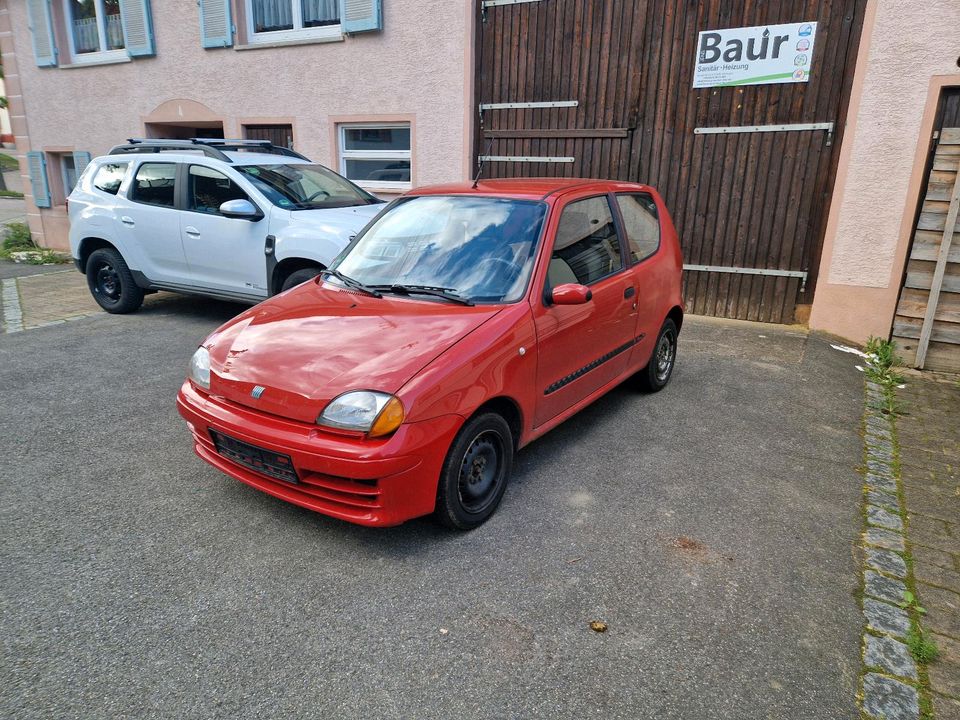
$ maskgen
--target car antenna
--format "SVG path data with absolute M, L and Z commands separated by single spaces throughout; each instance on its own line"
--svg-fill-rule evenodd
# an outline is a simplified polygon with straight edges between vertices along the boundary
M 478 171 L 473 182 L 472 189 L 477 189 L 484 167 L 485 159 L 489 154 L 492 148 L 492 138 L 488 140 L 487 151 L 486 155 L 482 155 L 479 159 Z

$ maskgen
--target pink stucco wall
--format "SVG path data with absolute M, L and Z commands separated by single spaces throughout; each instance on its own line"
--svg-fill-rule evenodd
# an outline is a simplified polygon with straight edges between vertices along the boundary
M 831 210 L 823 249 L 819 280 L 810 321 L 811 326 L 860 342 L 872 335 L 888 337 L 894 314 L 930 137 L 934 109 L 941 86 L 960 85 L 958 72 L 960 4 L 957 0 L 929 0 L 921 4 L 910 0 L 871 0 L 865 25 Z
M 384 31 L 347 37 L 342 41 L 240 51 L 232 48 L 204 50 L 201 46 L 196 0 L 165 0 L 152 3 L 157 57 L 110 65 L 66 68 L 37 68 L 33 60 L 24 0 L 8 0 L 31 149 L 75 149 L 100 154 L 125 138 L 144 135 L 143 120 L 165 101 L 183 99 L 201 103 L 223 121 L 226 136 L 241 137 L 240 119 L 287 118 L 293 122 L 297 150 L 333 168 L 337 163 L 331 119 L 341 117 L 409 117 L 413 122 L 414 184 L 427 184 L 464 179 L 466 173 L 471 109 L 469 103 L 471 19 L 469 2 L 435 2 L 431 0 L 383 0 Z M 63 218 L 54 210 L 42 212 L 45 245 L 62 247 L 66 241 Z

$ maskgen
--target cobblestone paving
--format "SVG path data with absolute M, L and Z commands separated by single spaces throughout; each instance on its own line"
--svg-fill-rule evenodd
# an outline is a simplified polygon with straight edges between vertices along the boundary
M 921 710 L 921 674 L 905 640 L 911 631 L 913 618 L 905 607 L 911 570 L 906 557 L 907 543 L 903 534 L 904 517 L 897 477 L 897 454 L 892 421 L 880 410 L 887 405 L 885 391 L 881 386 L 868 381 L 866 388 L 865 441 L 865 511 L 863 591 L 863 607 L 865 622 L 863 641 L 864 672 L 861 689 L 861 707 L 866 716 L 882 720 L 918 720 Z
M 904 388 L 897 391 L 897 399 L 902 413 L 896 422 L 901 464 L 901 478 L 908 515 L 908 539 L 911 546 L 918 601 L 928 611 L 922 622 L 923 628 L 935 639 L 940 651 L 940 658 L 928 666 L 929 682 L 935 720 L 960 720 L 960 385 L 955 377 L 950 378 L 916 374 L 909 377 Z

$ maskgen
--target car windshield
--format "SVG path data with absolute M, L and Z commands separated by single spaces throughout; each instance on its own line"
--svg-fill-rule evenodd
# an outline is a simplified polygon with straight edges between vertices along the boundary
M 515 302 L 523 296 L 530 276 L 546 210 L 545 203 L 486 197 L 451 196 L 421 196 L 401 201 L 386 212 L 349 247 L 333 267 L 340 274 L 369 287 L 416 296 L 416 288 L 449 291 L 449 295 L 473 303 L 498 303 Z
M 257 188 L 275 205 L 291 210 L 335 208 L 380 203 L 382 201 L 321 165 L 296 163 L 285 164 L 236 166 L 237 170 L 245 174 Z

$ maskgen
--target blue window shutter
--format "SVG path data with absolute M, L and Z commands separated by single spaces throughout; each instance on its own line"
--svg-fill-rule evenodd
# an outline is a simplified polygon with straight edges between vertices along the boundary
M 382 30 L 382 5 L 381 0 L 339 0 L 340 6 L 341 29 L 345 33 L 356 33 Z
M 29 26 L 31 30 L 33 47 L 36 63 L 40 67 L 49 67 L 57 65 L 57 52 L 51 17 L 51 12 L 49 0 L 26 0 Z
M 200 24 L 202 47 L 207 48 L 230 47 L 233 43 L 233 30 L 231 17 L 230 0 L 198 0 L 200 15 Z
M 126 51 L 132 57 L 143 57 L 155 55 L 151 8 L 149 0 L 119 0 L 119 6 Z
M 79 179 L 89 163 L 91 159 L 91 153 L 84 151 L 75 151 L 73 153 L 74 165 L 77 178 Z
M 47 208 L 51 207 L 51 201 L 47 176 L 45 158 L 43 153 L 38 151 L 30 151 L 26 155 L 34 202 L 38 208 Z

